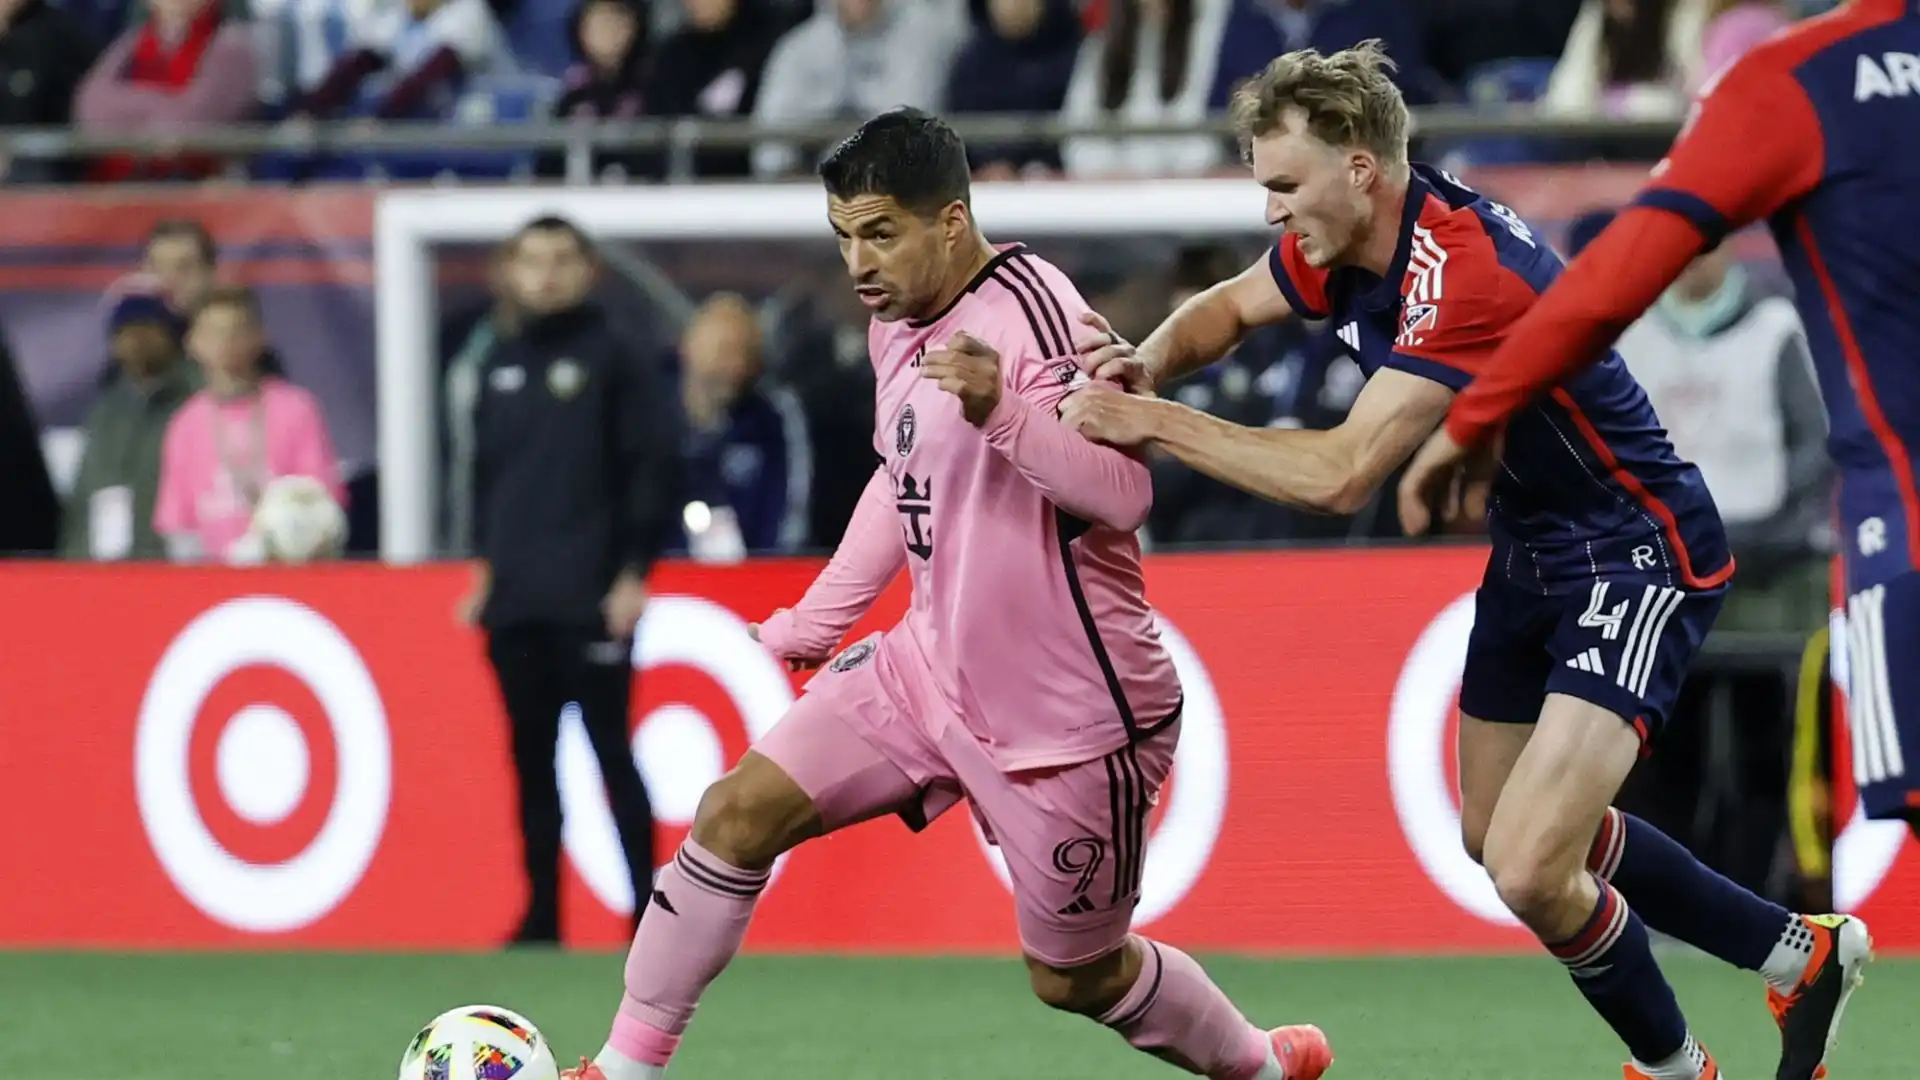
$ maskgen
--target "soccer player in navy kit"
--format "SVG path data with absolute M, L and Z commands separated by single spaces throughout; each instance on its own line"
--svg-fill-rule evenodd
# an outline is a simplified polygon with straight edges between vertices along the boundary
M 1481 586 L 1461 694 L 1459 761 L 1464 839 L 1514 913 L 1566 964 L 1583 994 L 1630 1048 L 1629 1080 L 1716 1080 L 1719 1068 L 1692 1037 L 1649 947 L 1648 924 L 1763 976 L 1795 1005 L 1784 1010 L 1780 1080 L 1810 1080 L 1820 1068 L 1845 994 L 1865 962 L 1864 929 L 1851 920 L 1793 915 L 1712 872 L 1669 838 L 1608 806 L 1634 762 L 1666 722 L 1687 665 L 1707 634 L 1734 569 L 1717 512 L 1697 470 L 1674 455 L 1645 396 L 1618 358 L 1614 356 L 1512 419 L 1492 498 L 1493 553 Z M 1080 344 L 1083 368 L 1136 393 L 1094 385 L 1066 399 L 1062 417 L 1090 437 L 1120 445 L 1155 444 L 1204 473 L 1273 500 L 1340 514 L 1358 509 L 1437 427 L 1451 404 L 1562 268 L 1559 259 L 1517 216 L 1442 173 L 1407 161 L 1407 112 L 1375 42 L 1326 57 L 1308 50 L 1282 57 L 1236 93 L 1233 109 L 1257 179 L 1268 191 L 1268 221 L 1287 230 L 1267 258 L 1183 305 L 1136 350 L 1094 317 Z M 1345 423 L 1325 432 L 1243 428 L 1141 392 L 1222 357 L 1249 329 L 1293 315 L 1327 319 L 1370 377 Z
M 1920 214 L 1913 195 L 1920 169 L 1920 5 L 1913 0 L 1859 0 L 1796 26 L 1738 61 L 1705 92 L 1687 129 L 1637 200 L 1513 333 L 1479 380 L 1455 402 L 1444 432 L 1424 451 L 1402 494 L 1409 506 L 1422 507 L 1422 485 L 1450 479 L 1464 447 L 1479 445 L 1526 401 L 1591 361 L 1674 280 L 1687 262 L 1737 227 L 1767 219 L 1793 282 L 1829 415 L 1829 446 L 1842 478 L 1840 509 L 1846 578 L 1855 772 L 1871 817 L 1904 820 L 1920 831 L 1920 710 L 1920 506 L 1913 455 L 1920 439 Z

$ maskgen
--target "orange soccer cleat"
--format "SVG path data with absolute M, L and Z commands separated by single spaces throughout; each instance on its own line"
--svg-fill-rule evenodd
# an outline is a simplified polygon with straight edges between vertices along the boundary
M 1264 1080 L 1277 1068 L 1279 1074 L 1274 1080 L 1318 1080 L 1333 1063 L 1334 1057 L 1329 1042 L 1321 1029 L 1313 1025 L 1295 1025 L 1276 1028 L 1269 1032 L 1272 1056 L 1268 1068 L 1259 1075 Z

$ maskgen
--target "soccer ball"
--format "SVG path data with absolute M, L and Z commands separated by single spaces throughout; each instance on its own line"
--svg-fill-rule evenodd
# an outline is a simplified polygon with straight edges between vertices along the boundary
M 321 480 L 304 476 L 287 476 L 274 479 L 264 489 L 257 505 L 247 539 L 257 546 L 257 561 L 299 564 L 337 554 L 345 538 L 346 522 L 344 513 Z
M 401 1060 L 398 1080 L 559 1080 L 558 1065 L 547 1042 L 530 1021 L 509 1009 L 488 1005 L 468 1005 L 448 1011 L 428 1023 L 411 1042 Z

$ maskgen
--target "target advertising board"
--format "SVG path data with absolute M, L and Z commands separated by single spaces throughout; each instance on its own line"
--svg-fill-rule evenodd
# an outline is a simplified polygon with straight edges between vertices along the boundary
M 0 648 L 1 820 L 7 821 L 10 880 L 33 884 L 0 893 L 0 945 L 170 947 L 490 947 L 509 932 L 524 897 L 504 720 L 478 634 L 452 621 L 464 567 L 255 570 L 0 565 Z M 1157 934 L 1197 948 L 1358 953 L 1513 950 L 1529 945 L 1460 847 L 1451 760 L 1453 706 L 1482 555 L 1465 549 L 1167 556 L 1148 560 L 1150 588 L 1188 693 L 1181 751 L 1152 822 L 1139 916 Z M 746 625 L 802 593 L 818 563 L 779 559 L 730 568 L 664 567 L 637 640 L 633 746 L 655 799 L 662 859 L 685 834 L 700 794 L 805 688 L 753 644 Z M 809 845 L 785 859 L 762 901 L 748 947 L 769 950 L 1004 951 L 1016 943 L 1003 866 L 961 812 L 916 835 L 889 818 Z M 585 733 L 568 717 L 556 753 L 566 813 L 566 933 L 579 945 L 619 945 L 633 902 Z M 1920 853 L 1898 827 L 1850 821 L 1836 850 L 1836 890 L 1843 904 L 1872 918 L 1882 947 L 1920 950 Z M 897 619 L 907 595 L 896 587 L 867 620 L 872 628 Z

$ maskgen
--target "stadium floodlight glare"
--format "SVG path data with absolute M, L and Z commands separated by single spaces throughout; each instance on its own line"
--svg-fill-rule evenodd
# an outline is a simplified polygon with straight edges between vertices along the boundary
M 393 190 L 379 195 L 375 213 L 377 452 L 380 467 L 381 555 L 390 562 L 413 563 L 433 557 L 439 481 L 437 455 L 437 309 L 431 250 L 438 243 L 495 243 L 540 214 L 563 214 L 599 240 L 713 240 L 730 243 L 764 240 L 831 242 L 820 187 L 812 182 L 637 187 L 489 188 Z M 989 183 L 975 186 L 974 207 L 986 233 L 998 242 L 1056 237 L 1212 237 L 1263 232 L 1263 191 L 1243 177 L 1171 181 Z

